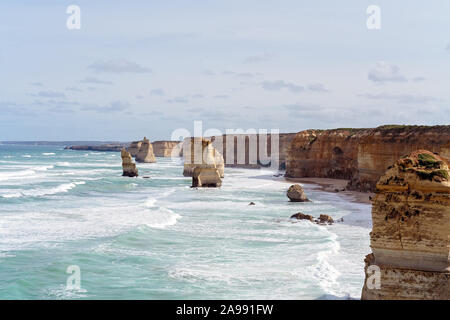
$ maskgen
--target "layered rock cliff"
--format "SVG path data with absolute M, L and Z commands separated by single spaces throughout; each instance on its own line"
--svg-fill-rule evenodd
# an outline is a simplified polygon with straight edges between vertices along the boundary
M 287 152 L 286 177 L 315 177 L 326 178 L 351 179 L 357 172 L 358 164 L 357 159 L 359 142 L 364 135 L 367 135 L 370 129 L 337 129 L 333 130 L 308 130 L 297 133 L 293 139 Z
M 362 299 L 450 299 L 450 267 L 449 263 L 450 207 L 450 185 L 449 178 L 450 174 L 449 165 L 446 159 L 428 151 L 418 150 L 399 160 L 381 177 L 376 186 L 376 195 L 373 201 L 372 213 L 373 229 L 370 236 L 372 253 L 366 257 L 366 279 L 362 293 Z M 379 286 L 374 286 L 371 281 L 374 277 L 378 277 Z
M 396 159 L 417 149 L 424 148 L 440 154 L 445 157 L 450 158 L 450 126 L 383 126 L 378 128 L 368 129 L 344 129 L 322 130 L 308 130 L 297 133 L 291 143 L 287 152 L 286 171 L 286 177 L 294 178 L 300 177 L 337 178 L 351 180 L 347 188 L 351 190 L 368 191 L 373 191 L 378 180 L 387 168 L 394 163 Z
M 151 144 L 153 145 L 153 150 L 156 157 L 178 157 L 181 155 L 181 151 L 182 147 L 179 142 L 175 141 L 155 141 Z
M 137 162 L 146 163 L 152 163 L 156 162 L 156 159 L 153 152 L 153 148 L 152 145 L 149 140 L 145 136 L 140 147 L 140 148 L 135 158 Z
M 437 153 L 450 160 L 449 148 L 450 142 L 450 126 L 383 126 L 372 130 L 360 140 L 358 147 L 358 153 L 357 157 L 358 169 L 357 173 L 352 179 L 347 189 L 367 191 L 374 190 L 376 184 L 378 180 L 388 167 L 392 165 L 397 159 L 414 151 L 420 149 L 425 149 Z

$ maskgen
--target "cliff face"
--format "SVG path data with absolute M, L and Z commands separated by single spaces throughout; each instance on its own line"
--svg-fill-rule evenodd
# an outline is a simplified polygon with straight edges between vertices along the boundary
M 287 155 L 286 177 L 316 177 L 346 179 L 351 179 L 357 172 L 358 164 L 357 160 L 358 152 L 358 144 L 361 138 L 368 133 L 369 129 L 337 129 L 333 130 L 307 130 L 298 133 L 292 141 L 288 150 Z
M 156 162 L 156 159 L 153 152 L 153 148 L 152 145 L 148 139 L 144 137 L 143 141 L 138 153 L 135 158 L 137 162 L 148 163 L 152 163 Z
M 414 151 L 420 149 L 425 149 L 450 159 L 449 147 L 450 143 L 450 126 L 436 126 L 432 127 L 420 126 L 406 126 L 389 128 L 381 127 L 373 130 L 361 139 L 358 146 L 358 171 L 348 187 L 351 189 L 361 190 L 365 191 L 374 189 L 377 181 L 389 166 L 391 166 L 397 159 Z
M 399 160 L 381 177 L 376 186 L 376 195 L 373 201 L 372 215 L 373 223 L 373 229 L 371 233 L 371 246 L 373 253 L 366 257 L 366 280 L 362 294 L 362 299 L 450 299 L 449 236 L 450 232 L 450 184 L 449 180 L 450 172 L 447 160 L 431 152 L 423 150 L 417 150 L 410 155 Z M 378 267 L 380 271 L 380 288 L 372 288 L 368 283 L 370 275 L 369 268 Z
M 398 158 L 415 150 L 424 148 L 430 150 L 450 159 L 450 126 L 436 126 L 432 127 L 420 126 L 385 126 L 372 129 L 345 129 L 323 130 L 307 130 L 298 133 L 292 141 L 287 153 L 286 172 L 286 177 L 309 177 L 350 179 L 350 182 L 347 188 L 351 190 L 368 191 L 373 191 L 378 180 L 387 168 L 393 164 Z
M 180 142 L 174 141 L 154 141 L 152 144 L 154 153 L 156 157 L 172 157 L 172 155 L 179 157 L 181 152 L 181 149 Z

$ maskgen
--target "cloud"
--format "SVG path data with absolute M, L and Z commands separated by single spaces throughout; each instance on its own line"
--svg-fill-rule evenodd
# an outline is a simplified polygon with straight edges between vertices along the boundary
M 404 94 L 392 94 L 382 93 L 380 94 L 371 94 L 359 95 L 357 96 L 368 98 L 366 99 L 375 100 L 389 100 L 398 102 L 404 104 L 426 104 L 432 102 L 436 102 L 440 100 L 434 97 L 418 95 Z
M 187 103 L 190 101 L 185 97 L 174 97 L 176 98 L 166 100 L 166 102 L 171 103 Z
M 215 95 L 214 98 L 219 99 L 225 99 L 229 98 L 229 95 L 221 94 L 223 95 Z
M 42 91 L 38 92 L 37 96 L 45 98 L 64 98 L 67 96 L 64 93 L 55 91 Z
M 329 90 L 321 83 L 312 83 L 314 84 L 309 84 L 307 87 L 308 90 L 315 92 L 329 92 Z
M 165 94 L 164 90 L 160 88 L 156 88 L 158 89 L 152 89 L 150 92 L 151 95 L 162 96 L 166 95 Z
M 406 77 L 401 74 L 398 66 L 382 61 L 379 61 L 374 68 L 369 71 L 368 75 L 368 79 L 372 81 L 377 83 L 394 82 L 405 82 L 407 81 Z
M 424 77 L 418 76 L 420 77 L 416 77 L 412 79 L 412 81 L 417 82 L 421 82 L 426 80 L 426 78 Z
M 68 88 L 67 86 L 65 90 L 67 91 L 80 92 L 84 91 L 79 88 L 75 86 L 69 86 Z
M 123 59 L 114 59 L 116 60 L 103 61 L 99 61 L 92 64 L 87 67 L 87 68 L 99 73 L 116 73 L 120 74 L 127 73 L 150 73 L 151 69 L 145 67 L 133 62 Z
M 261 85 L 263 89 L 271 91 L 279 91 L 283 89 L 286 89 L 294 93 L 298 93 L 303 91 L 304 87 L 297 85 L 293 83 L 286 82 L 283 80 L 278 80 L 276 81 L 267 81 L 261 82 Z
M 210 70 L 203 70 L 202 73 L 204 75 L 210 76 L 214 76 L 216 75 L 215 72 L 214 72 Z
M 450 43 L 448 43 L 446 47 L 446 51 L 450 52 Z
M 258 63 L 267 61 L 273 58 L 273 56 L 272 54 L 264 53 L 265 54 L 261 54 L 250 56 L 246 58 L 245 58 L 243 62 L 246 64 Z
M 118 112 L 123 111 L 129 108 L 129 103 L 120 101 L 114 101 L 109 104 L 105 106 L 91 105 L 85 106 L 80 110 L 87 111 L 93 111 L 101 113 L 105 113 Z
M 100 79 L 93 77 L 90 76 L 80 81 L 81 83 L 94 84 L 112 85 L 113 83 L 114 82 L 101 80 Z
M 32 82 L 30 83 L 29 84 L 29 85 L 39 87 L 43 87 L 43 84 L 40 82 Z

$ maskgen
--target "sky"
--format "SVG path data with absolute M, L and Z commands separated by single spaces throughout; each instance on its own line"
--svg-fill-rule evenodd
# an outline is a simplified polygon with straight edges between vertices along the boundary
M 175 130 L 184 128 L 191 133 L 194 129 L 194 121 L 202 121 L 203 130 L 214 128 L 224 132 L 228 129 L 277 129 L 281 132 L 297 132 L 308 128 L 373 127 L 385 124 L 408 124 L 433 125 L 450 124 L 450 0 L 417 1 L 313 0 L 222 0 L 118 1 L 96 0 L 1 0 L 0 8 L 0 140 L 98 140 L 131 141 L 146 136 L 153 140 L 169 140 Z M 370 4 L 380 7 L 380 29 L 368 29 L 367 21 L 373 13 L 366 13 Z M 71 15 L 66 9 L 71 5 L 80 7 L 80 29 L 69 29 L 66 24 Z

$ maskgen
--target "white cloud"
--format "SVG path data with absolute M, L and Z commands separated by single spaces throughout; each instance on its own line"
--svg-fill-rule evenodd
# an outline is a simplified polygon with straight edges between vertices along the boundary
M 90 76 L 80 81 L 81 83 L 98 84 L 110 85 L 114 83 L 110 81 L 99 80 L 101 79 L 99 79 L 94 77 L 90 77 Z
M 250 56 L 244 59 L 244 63 L 248 64 L 264 62 L 269 60 L 273 58 L 273 56 L 272 54 L 264 53 L 265 54 L 261 54 Z
M 429 96 L 416 95 L 406 94 L 392 94 L 383 93 L 379 94 L 371 94 L 359 95 L 360 97 L 364 97 L 368 99 L 375 100 L 392 100 L 400 103 L 407 104 L 425 104 L 427 103 L 439 101 L 439 99 Z
M 55 91 L 42 91 L 38 92 L 37 96 L 45 98 L 64 98 L 67 96 L 64 93 Z
M 401 74 L 398 66 L 382 61 L 377 63 L 375 67 L 369 71 L 368 75 L 368 79 L 372 81 L 377 83 L 394 82 L 405 82 L 407 81 L 406 77 Z
M 163 89 L 159 88 L 155 89 L 152 89 L 150 92 L 151 95 L 164 96 L 165 94 Z
M 329 92 L 329 90 L 321 83 L 312 83 L 307 86 L 308 90 L 315 92 Z
M 118 74 L 127 73 L 150 73 L 151 69 L 142 66 L 134 62 L 131 62 L 124 59 L 114 59 L 116 60 L 102 61 L 96 62 L 88 66 L 88 68 L 96 72 L 101 73 L 120 73 Z
M 294 93 L 298 93 L 303 91 L 304 87 L 297 85 L 293 83 L 286 82 L 283 80 L 278 80 L 276 81 L 267 81 L 261 82 L 261 85 L 263 89 L 271 91 L 279 91 L 283 89 L 286 89 Z

